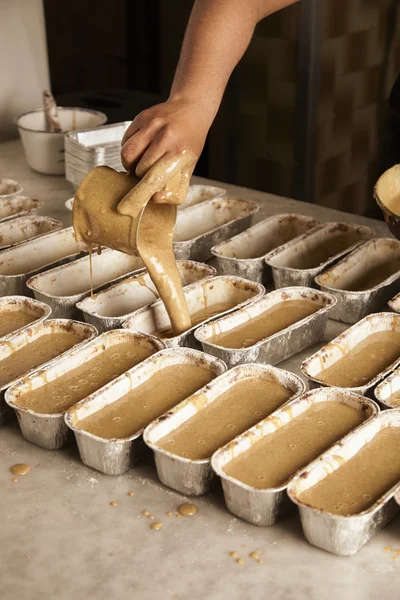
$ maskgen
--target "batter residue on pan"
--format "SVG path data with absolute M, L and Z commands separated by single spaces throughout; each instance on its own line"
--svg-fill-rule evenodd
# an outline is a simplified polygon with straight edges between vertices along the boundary
M 4 310 L 0 312 L 0 337 L 4 336 L 31 323 L 37 319 L 38 317 L 21 310 Z
M 90 360 L 35 389 L 30 390 L 18 398 L 18 406 L 25 409 L 31 409 L 38 413 L 47 414 L 55 414 L 66 411 L 70 407 L 102 387 L 107 383 L 125 372 L 129 369 L 150 356 L 153 352 L 150 348 L 139 344 L 136 340 L 119 342 L 106 349 Z
M 190 178 L 196 159 L 190 152 L 186 151 L 172 158 L 159 160 L 143 177 L 140 181 L 132 175 L 126 175 L 104 166 L 93 169 L 83 180 L 76 193 L 73 206 L 73 225 L 75 230 L 77 241 L 83 240 L 91 247 L 94 243 L 108 246 L 132 255 L 138 251 L 167 309 L 174 333 L 178 334 L 190 328 L 191 321 L 173 251 L 173 234 L 177 211 L 176 205 L 182 203 L 186 195 Z
M 146 426 L 153 420 L 192 394 L 211 381 L 216 375 L 211 369 L 189 364 L 180 364 L 162 368 L 156 372 L 146 381 L 130 391 L 126 395 L 78 422 L 77 427 L 104 439 L 125 438 L 139 431 Z
M 316 379 L 328 384 L 343 387 L 355 387 L 363 385 L 371 381 L 374 377 L 387 368 L 400 357 L 400 333 L 393 331 L 383 331 L 371 334 L 329 367 L 325 368 L 316 375 Z
M 400 428 L 388 427 L 378 432 L 372 440 L 356 454 L 342 464 L 332 473 L 312 487 L 300 494 L 299 499 L 300 501 L 316 508 L 340 515 L 353 515 L 368 509 L 382 496 L 400 481 Z
M 28 464 L 22 463 L 18 463 L 20 464 L 16 464 L 11 467 L 10 466 L 10 471 L 15 475 L 21 476 L 25 475 L 30 472 L 31 468 Z
M 326 401 L 313 404 L 307 410 L 279 429 L 256 442 L 247 450 L 230 461 L 223 469 L 226 474 L 248 485 L 258 489 L 264 489 L 278 487 L 284 485 L 298 470 L 306 465 L 326 450 L 334 443 L 368 418 L 365 412 L 337 401 Z
M 198 509 L 197 505 L 190 503 L 182 503 L 178 508 L 178 512 L 183 516 L 192 516 L 197 513 Z
M 191 315 L 192 326 L 197 325 L 210 318 L 221 313 L 232 309 L 237 304 L 233 302 L 220 302 L 218 303 L 211 304 L 205 308 Z M 154 335 L 165 339 L 173 337 L 175 335 L 170 327 L 158 330 L 151 333 Z
M 54 358 L 73 347 L 77 343 L 82 342 L 82 339 L 72 332 L 54 332 L 42 336 L 27 344 L 4 359 L 0 361 L 0 387 L 5 385 L 21 375 L 41 365 Z M 2 343 L 0 344 L 1 349 Z
M 400 259 L 395 259 L 379 265 L 367 266 L 359 276 L 355 278 L 348 284 L 340 287 L 340 289 L 351 291 L 364 291 L 372 288 L 378 285 L 396 273 L 400 270 Z
M 159 447 L 179 456 L 195 460 L 208 458 L 220 447 L 270 414 L 292 396 L 292 391 L 272 379 L 260 378 L 247 378 L 236 383 L 227 391 L 222 393 L 219 397 L 157 443 Z
M 321 308 L 321 306 L 308 300 L 287 300 L 279 303 L 267 309 L 259 315 L 233 328 L 210 337 L 207 341 L 226 348 L 246 348 L 282 330 L 296 322 L 304 318 L 313 314 Z M 215 329 L 219 326 L 215 324 Z

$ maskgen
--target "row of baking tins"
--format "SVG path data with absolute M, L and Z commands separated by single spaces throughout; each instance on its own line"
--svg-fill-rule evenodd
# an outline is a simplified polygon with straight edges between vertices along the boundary
M 388 411 L 379 415 L 379 406 L 373 401 L 349 391 L 336 388 L 321 388 L 305 393 L 305 384 L 296 375 L 271 366 L 251 364 L 238 366 L 228 371 L 222 361 L 192 349 L 161 349 L 159 342 L 147 335 L 119 330 L 107 332 L 78 346 L 45 367 L 24 377 L 12 385 L 6 392 L 6 401 L 16 412 L 24 437 L 35 444 L 52 449 L 64 447 L 72 431 L 75 435 L 82 461 L 87 465 L 109 475 L 120 475 L 135 466 L 143 450 L 143 441 L 154 453 L 158 475 L 162 483 L 186 495 L 200 495 L 209 492 L 215 474 L 221 477 L 227 507 L 234 514 L 256 525 L 273 525 L 288 509 L 288 497 L 299 506 L 305 536 L 313 544 L 335 554 L 353 554 L 377 531 L 386 525 L 398 510 L 394 497 L 398 486 L 394 486 L 367 510 L 362 513 L 348 517 L 340 516 L 316 510 L 301 501 L 299 497 L 304 490 L 320 481 L 343 464 L 363 448 L 383 428 L 400 426 L 400 411 Z M 366 421 L 310 464 L 306 465 L 289 481 L 277 488 L 256 489 L 226 474 L 224 468 L 231 460 L 247 450 L 256 442 L 292 422 L 314 404 L 328 401 L 338 401 L 361 411 L 366 415 Z M 291 391 L 290 400 L 260 422 L 218 450 L 209 459 L 193 460 L 178 456 L 158 446 L 160 440 L 211 404 L 238 382 L 249 377 L 266 378 L 279 383 Z M 81 420 L 117 402 L 125 395 L 145 382 L 155 373 L 169 365 L 192 364 L 213 369 L 213 381 L 139 431 L 124 439 L 104 439 L 78 427 Z M 19 400 L 27 391 L 36 390 L 57 378 L 62 376 L 106 349 L 128 337 L 135 338 L 137 343 L 150 345 L 154 354 L 116 379 L 72 407 L 64 414 L 43 414 L 19 407 Z

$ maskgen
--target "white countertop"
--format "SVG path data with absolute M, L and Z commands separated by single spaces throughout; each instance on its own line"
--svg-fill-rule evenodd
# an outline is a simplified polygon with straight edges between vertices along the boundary
M 178 519 L 164 515 L 183 501 L 183 497 L 159 484 L 151 459 L 121 477 L 108 477 L 83 466 L 74 445 L 56 452 L 42 450 L 24 440 L 14 421 L 0 428 L 0 536 L 2 549 L 0 564 L 0 600 L 82 600 L 157 599 L 222 600 L 376 600 L 396 599 L 400 592 L 400 559 L 396 562 L 384 547 L 400 548 L 400 518 L 396 519 L 353 557 L 339 558 L 312 547 L 304 539 L 297 513 L 270 528 L 256 528 L 234 517 L 225 508 L 222 494 L 218 486 L 212 494 L 195 500 L 200 509 L 195 517 Z M 45 201 L 42 213 L 61 219 L 66 225 L 70 225 L 70 215 L 64 207 L 64 201 L 73 195 L 71 185 L 61 177 L 43 176 L 28 170 L 19 142 L 0 144 L 0 176 L 16 179 L 24 186 L 24 193 Z M 314 216 L 326 221 L 339 220 L 371 225 L 380 235 L 389 236 L 384 223 L 235 186 L 226 186 L 233 195 L 254 200 L 262 206 L 255 221 L 280 212 L 294 212 Z M 13 484 L 9 466 L 26 461 L 32 468 L 31 472 Z M 302 359 L 315 351 L 315 346 L 278 366 L 297 372 Z M 140 514 L 146 508 L 165 524 L 160 531 L 149 530 L 150 521 Z M 326 338 L 331 338 L 345 327 L 330 322 Z M 235 550 L 246 560 L 242 566 L 237 564 L 227 554 Z M 254 550 L 261 550 L 263 563 L 259 565 L 247 555 Z M 115 509 L 108 504 L 114 499 L 119 503 Z M 136 493 L 132 498 L 126 494 L 131 489 Z

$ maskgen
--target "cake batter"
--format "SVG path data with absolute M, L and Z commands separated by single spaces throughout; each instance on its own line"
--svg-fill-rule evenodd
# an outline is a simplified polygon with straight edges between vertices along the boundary
M 5 310 L 0 312 L 0 337 L 7 335 L 37 320 L 38 317 L 21 310 Z
M 191 318 L 192 326 L 197 325 L 212 317 L 232 309 L 236 306 L 236 302 L 222 302 L 218 303 L 211 304 L 203 309 L 192 314 L 191 313 Z M 170 327 L 158 330 L 155 330 L 151 335 L 157 336 L 163 339 L 167 339 L 173 337 L 175 334 Z

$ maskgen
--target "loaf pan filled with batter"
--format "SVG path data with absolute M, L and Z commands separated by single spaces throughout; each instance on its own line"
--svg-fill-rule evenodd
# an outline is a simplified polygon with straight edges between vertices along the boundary
M 246 363 L 264 363 L 274 365 L 323 339 L 327 321 L 336 302 L 333 296 L 310 288 L 300 287 L 292 287 L 275 290 L 258 299 L 250 305 L 227 316 L 199 327 L 195 332 L 195 338 L 201 343 L 203 350 L 225 361 L 229 367 Z
M 371 238 L 375 233 L 373 229 L 348 223 L 326 223 L 318 226 L 270 253 L 266 259 L 267 265 L 271 267 L 275 287 L 279 288 L 294 285 L 313 287 L 315 277 L 341 257 L 354 249 L 361 243 Z
M 23 296 L 5 296 L 0 298 L 0 341 L 4 341 L 16 334 L 23 329 L 43 321 L 50 317 L 52 311 L 49 306 L 39 301 Z
M 239 276 L 265 284 L 271 284 L 272 278 L 271 268 L 266 264 L 265 260 L 271 251 L 303 234 L 321 222 L 313 218 L 295 214 L 280 214 L 269 217 L 230 239 L 215 246 L 211 249 L 212 254 L 216 257 L 219 271 L 222 275 L 230 275 Z
M 321 388 L 304 394 L 300 398 L 293 400 L 216 452 L 212 458 L 212 467 L 216 474 L 221 477 L 225 500 L 228 508 L 235 515 L 255 525 L 262 526 L 271 526 L 283 515 L 289 507 L 286 491 L 289 482 L 297 472 L 362 423 L 379 412 L 379 407 L 372 401 L 345 390 Z
M 70 407 L 101 388 L 109 382 L 151 355 L 164 348 L 163 344 L 154 338 L 143 334 L 117 330 L 104 333 L 81 347 L 72 350 L 53 362 L 48 366 L 42 368 L 31 375 L 23 377 L 7 390 L 5 399 L 7 404 L 16 411 L 22 433 L 27 440 L 41 447 L 54 450 L 61 448 L 67 444 L 70 432 L 64 421 L 64 414 Z
M 19 244 L 18 246 L 9 248 L 0 252 L 0 295 L 31 295 L 25 284 L 30 277 L 59 263 L 71 261 L 88 250 L 83 242 L 76 242 L 73 227 L 60 230 L 44 235 L 39 238 Z
M 43 202 L 36 199 L 32 199 L 25 196 L 15 196 L 0 201 L 0 223 L 25 215 L 36 213 L 43 205 Z
M 90 267 L 90 257 L 86 256 L 82 258 L 46 271 L 28 279 L 26 284 L 36 298 L 45 302 L 51 306 L 54 316 L 66 318 L 81 318 L 82 314 L 76 307 L 77 303 L 90 293 L 91 288 Z M 92 267 L 93 289 L 97 291 L 109 283 L 118 280 L 130 274 L 144 271 L 144 264 L 138 255 L 129 255 L 109 249 L 103 249 L 100 255 L 95 252 L 92 257 Z
M 32 240 L 54 231 L 62 229 L 63 225 L 61 221 L 44 216 L 27 215 L 19 217 L 0 224 L 0 251 L 10 247 L 14 247 L 29 240 Z
M 378 403 L 384 408 L 392 409 L 396 408 L 400 408 L 400 369 L 396 369 L 375 388 L 374 395 Z
M 147 427 L 144 433 L 144 441 L 153 450 L 158 476 L 162 483 L 184 494 L 197 496 L 207 493 L 210 489 L 214 474 L 211 465 L 211 456 L 220 447 L 270 414 L 279 407 L 304 392 L 305 386 L 301 379 L 292 373 L 270 366 L 251 364 L 237 366 L 227 372 Z
M 142 308 L 136 311 L 124 322 L 123 327 L 127 329 L 142 331 L 158 337 L 163 340 L 167 347 L 176 347 L 181 346 L 202 348 L 194 336 L 194 331 L 200 324 L 243 307 L 249 304 L 260 297 L 265 293 L 265 288 L 260 284 L 236 277 L 218 276 L 189 286 L 184 290 L 189 312 L 192 318 L 193 327 L 177 336 L 172 335 L 170 320 L 163 302 L 159 300 L 147 307 Z
M 142 433 L 145 426 L 168 410 L 224 372 L 226 367 L 221 361 L 195 350 L 178 348 L 164 350 L 156 354 L 75 406 L 68 410 L 65 416 L 65 423 L 74 431 L 82 461 L 87 465 L 108 475 L 120 475 L 132 468 L 137 461 L 143 448 Z
M 301 370 L 310 382 L 311 387 L 325 386 L 346 388 L 362 395 L 371 395 L 374 387 L 378 383 L 400 364 L 400 316 L 393 313 L 375 313 L 366 317 L 330 342 L 302 363 Z
M 82 312 L 86 321 L 95 325 L 99 331 L 103 331 L 119 327 L 137 310 L 151 304 L 160 297 L 148 273 L 144 273 L 124 279 L 98 292 L 92 297 L 88 296 L 77 303 L 77 309 Z M 181 277 L 182 285 L 185 287 L 193 283 L 215 276 L 216 270 L 207 264 L 190 261 L 177 261 L 177 266 Z
M 330 314 L 330 318 L 347 323 L 355 323 L 370 313 L 384 308 L 389 299 L 400 290 L 400 241 L 389 238 L 367 241 L 335 265 L 315 278 L 315 282 L 320 289 L 330 293 L 337 298 L 337 303 Z
M 393 496 L 400 486 L 400 455 L 398 451 L 400 443 L 400 410 L 382 412 L 351 433 L 303 470 L 289 483 L 288 492 L 290 499 L 298 505 L 304 534 L 307 540 L 313 545 L 334 554 L 345 556 L 354 554 L 378 531 L 384 527 L 400 510 Z
M 0 342 L 0 426 L 11 416 L 13 411 L 7 406 L 4 400 L 5 391 L 15 383 L 21 376 L 25 376 L 49 364 L 62 354 L 93 339 L 97 335 L 97 331 L 93 326 L 75 321 L 58 319 L 43 321 L 28 327 L 9 337 L 4 342 Z
M 181 260 L 186 259 L 205 261 L 212 257 L 211 248 L 218 243 L 235 235 L 250 226 L 253 216 L 260 208 L 255 202 L 233 198 L 222 197 L 207 201 L 178 212 L 174 233 L 174 240 L 173 247 L 176 258 Z

